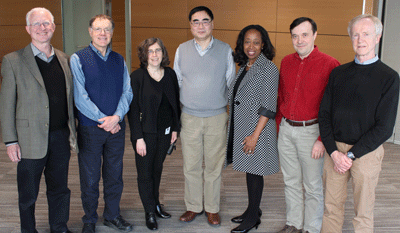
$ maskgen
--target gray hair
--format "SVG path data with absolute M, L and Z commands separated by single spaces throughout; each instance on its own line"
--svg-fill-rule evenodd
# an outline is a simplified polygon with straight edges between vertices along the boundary
M 383 26 L 380 20 L 376 17 L 370 14 L 363 14 L 355 17 L 350 21 L 347 29 L 348 31 L 349 36 L 351 37 L 352 35 L 351 36 L 353 26 L 358 22 L 363 19 L 369 19 L 374 22 L 375 27 L 376 35 L 380 35 L 382 34 Z
M 54 17 L 51 12 L 47 9 L 42 7 L 38 7 L 31 9 L 26 15 L 26 20 L 27 26 L 30 26 L 30 21 L 29 21 L 32 14 L 39 11 L 44 11 L 49 13 L 51 17 L 51 23 L 55 24 L 54 23 Z

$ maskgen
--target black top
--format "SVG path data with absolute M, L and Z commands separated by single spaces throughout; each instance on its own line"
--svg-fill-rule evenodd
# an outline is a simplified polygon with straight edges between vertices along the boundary
M 379 60 L 371 65 L 360 65 L 352 62 L 339 66 L 332 71 L 320 106 L 319 115 L 319 125 L 321 138 L 329 155 L 337 149 L 335 141 L 342 142 L 347 144 L 354 145 L 350 151 L 358 158 L 376 149 L 392 135 L 393 129 L 395 123 L 399 96 L 399 74 Z
M 47 95 L 49 99 L 50 124 L 49 129 L 51 131 L 66 128 L 68 125 L 68 113 L 67 106 L 66 87 L 65 76 L 61 66 L 56 56 L 48 63 L 35 56 L 36 61 L 44 81 L 45 86 Z
M 168 112 L 159 113 L 160 106 L 165 106 L 162 103 L 164 93 L 172 109 L 172 114 L 171 131 L 180 131 L 180 114 L 179 91 L 179 86 L 175 72 L 171 68 L 167 67 L 164 70 L 164 75 L 160 82 L 156 82 L 148 73 L 147 69 L 140 68 L 131 73 L 131 82 L 133 94 L 133 99 L 127 116 L 129 121 L 131 132 L 131 140 L 132 142 L 143 137 L 143 133 L 158 133 L 158 124 L 159 116 L 164 116 L 164 114 L 168 115 Z
M 153 79 L 150 80 L 152 84 L 158 91 L 162 93 L 162 98 L 158 108 L 157 119 L 157 130 L 160 131 L 165 131 L 166 128 L 171 127 L 173 120 L 173 110 L 171 105 L 168 100 L 168 97 L 166 96 L 164 88 L 167 85 L 163 83 L 169 81 L 163 78 L 158 82 Z

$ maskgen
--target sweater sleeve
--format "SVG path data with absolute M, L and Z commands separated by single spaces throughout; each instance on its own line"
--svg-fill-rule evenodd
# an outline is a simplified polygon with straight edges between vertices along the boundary
M 140 111 L 141 113 L 139 101 L 140 101 L 140 95 L 141 85 L 144 84 L 140 81 L 143 76 L 142 72 L 139 69 L 131 73 L 131 83 L 133 95 L 133 97 L 128 114 L 127 114 L 131 132 L 131 139 L 132 143 L 136 140 L 142 138 L 143 138 L 143 134 L 141 122 L 140 117 Z
M 391 77 L 386 80 L 388 80 L 385 84 L 383 90 L 382 97 L 380 100 L 375 112 L 375 125 L 366 132 L 360 139 L 350 150 L 354 154 L 357 159 L 368 153 L 374 150 L 386 141 L 392 134 L 396 119 L 398 103 L 399 95 L 399 77 L 397 73 Z
M 334 72 L 332 72 L 327 85 L 320 105 L 318 118 L 319 122 L 320 137 L 329 155 L 331 155 L 337 148 L 334 137 L 333 133 L 332 114 L 331 110 L 332 104 L 332 94 L 334 86 Z

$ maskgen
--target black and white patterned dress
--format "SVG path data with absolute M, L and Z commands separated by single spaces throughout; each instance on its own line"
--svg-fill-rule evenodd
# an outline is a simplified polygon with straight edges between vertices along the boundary
M 230 109 L 234 109 L 230 113 L 230 118 L 228 128 L 228 145 L 231 126 L 232 118 L 234 119 L 233 124 L 232 157 L 233 169 L 235 170 L 262 176 L 273 174 L 279 171 L 279 163 L 277 145 L 277 136 L 276 123 L 274 118 L 276 111 L 279 76 L 278 70 L 274 63 L 266 58 L 262 53 L 245 75 L 239 86 L 234 99 L 232 97 L 235 84 L 246 66 L 242 66 L 239 70 L 234 81 L 229 88 L 228 96 Z M 252 134 L 260 118 L 260 114 L 270 117 L 258 140 L 253 154 L 248 155 L 243 152 L 243 147 L 242 143 L 244 138 Z M 228 159 L 226 159 L 225 166 L 228 165 Z

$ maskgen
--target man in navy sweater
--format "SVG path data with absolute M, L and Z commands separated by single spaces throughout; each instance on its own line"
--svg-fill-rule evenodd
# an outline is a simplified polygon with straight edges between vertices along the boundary
M 321 138 L 328 154 L 325 156 L 323 178 L 326 186 L 325 193 L 325 210 L 323 218 L 322 232 L 341 232 L 344 219 L 344 206 L 347 194 L 347 181 L 352 178 L 354 197 L 354 206 L 356 215 L 353 221 L 355 233 L 373 233 L 373 212 L 375 201 L 375 189 L 377 185 L 384 152 L 382 144 L 392 135 L 396 117 L 399 95 L 399 77 L 398 73 L 383 63 L 375 54 L 375 46 L 379 43 L 382 33 L 382 24 L 379 19 L 371 15 L 360 15 L 350 21 L 348 29 L 356 55 L 354 61 L 335 68 L 332 72 L 321 103 L 319 112 L 320 132 Z
M 105 207 L 103 215 L 104 219 L 104 224 L 113 228 L 125 231 L 132 231 L 132 225 L 124 220 L 120 215 L 119 205 L 123 188 L 122 171 L 122 161 L 124 152 L 125 130 L 124 116 L 128 111 L 133 96 L 127 67 L 123 58 L 120 54 L 113 52 L 109 46 L 113 34 L 114 24 L 112 18 L 106 15 L 97 15 L 89 21 L 89 33 L 92 39 L 91 44 L 86 48 L 77 52 L 71 56 L 71 67 L 74 78 L 74 92 L 75 102 L 78 112 L 79 125 L 78 130 L 78 144 L 82 149 L 78 154 L 81 188 L 81 195 L 82 203 L 85 214 L 82 220 L 84 224 L 82 232 L 86 233 L 95 232 L 95 225 L 98 219 L 97 211 L 99 194 L 99 184 L 101 173 L 103 178 Z

